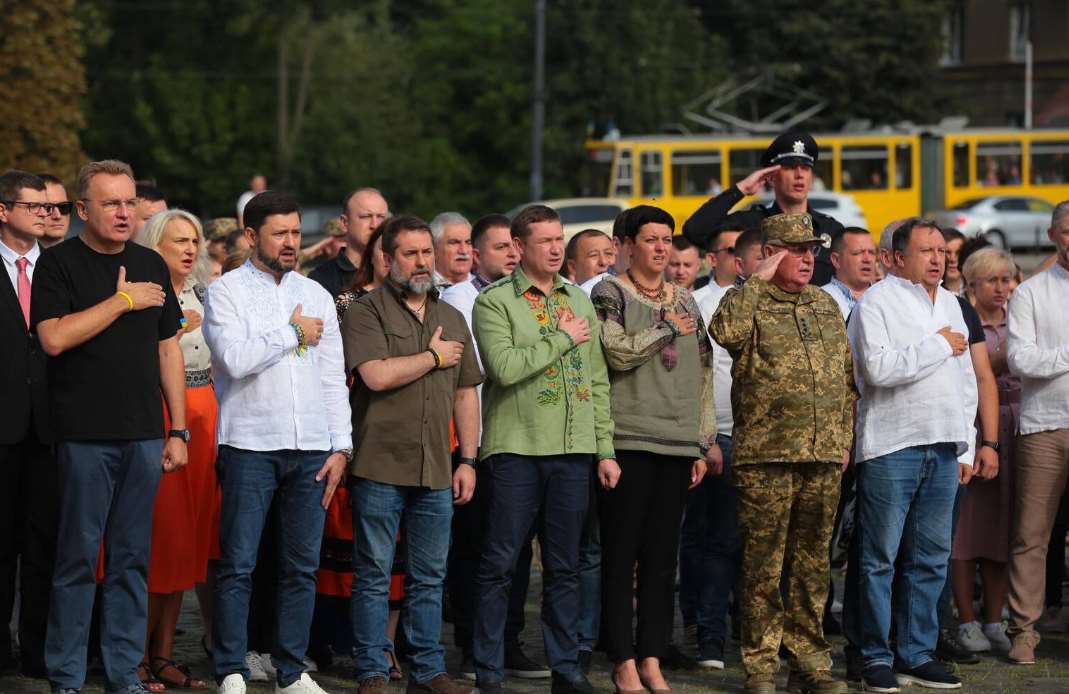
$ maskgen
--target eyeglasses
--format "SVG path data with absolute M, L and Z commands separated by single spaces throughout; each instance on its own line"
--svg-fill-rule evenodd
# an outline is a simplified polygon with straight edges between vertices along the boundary
M 11 207 L 24 206 L 32 215 L 46 216 L 51 214 L 54 207 L 53 203 L 47 203 L 20 201 L 0 201 L 4 205 Z
M 733 255 L 735 254 L 735 248 L 736 247 L 732 246 L 725 247 L 716 249 L 710 249 L 709 252 L 715 254 L 723 252 Z
M 119 208 L 124 206 L 129 209 L 135 208 L 138 202 L 138 197 L 123 200 L 113 199 L 108 199 L 97 201 L 86 199 L 82 199 L 83 204 L 92 202 L 100 205 L 101 208 L 107 212 L 116 212 Z
M 790 246 L 769 244 L 770 248 L 786 250 L 792 257 L 800 258 L 808 254 L 816 255 L 821 244 L 811 244 L 789 245 Z

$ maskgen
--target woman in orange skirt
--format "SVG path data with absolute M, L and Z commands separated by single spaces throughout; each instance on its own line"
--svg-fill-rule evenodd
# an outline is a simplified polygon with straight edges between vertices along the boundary
M 209 561 L 218 557 L 220 495 L 215 470 L 217 405 L 210 377 L 210 355 L 201 333 L 204 288 L 196 278 L 203 267 L 206 254 L 200 222 L 193 215 L 181 210 L 168 210 L 151 217 L 137 241 L 158 251 L 166 263 L 183 313 L 183 324 L 179 335 L 186 368 L 186 420 L 191 436 L 188 445 L 188 466 L 163 476 L 156 496 L 148 576 L 149 606 L 146 660 L 140 674 L 149 691 L 161 691 L 164 685 L 183 688 L 204 689 L 207 683 L 191 676 L 188 668 L 172 660 L 175 632 L 185 590 L 208 584 Z M 207 635 L 211 632 L 210 589 L 198 590 Z

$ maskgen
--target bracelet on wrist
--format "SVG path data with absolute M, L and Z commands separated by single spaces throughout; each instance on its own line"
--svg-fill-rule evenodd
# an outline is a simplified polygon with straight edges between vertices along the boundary
M 115 293 L 127 301 L 128 307 L 127 311 L 133 311 L 135 307 L 134 301 L 132 297 L 129 293 L 120 290 Z
M 298 343 L 295 351 L 298 356 L 302 356 L 306 349 L 307 345 L 305 332 L 301 326 L 298 323 L 292 322 L 290 324 L 296 335 Z
M 429 348 L 425 351 L 431 353 L 435 364 L 434 369 L 441 369 L 443 364 L 441 356 L 433 348 Z

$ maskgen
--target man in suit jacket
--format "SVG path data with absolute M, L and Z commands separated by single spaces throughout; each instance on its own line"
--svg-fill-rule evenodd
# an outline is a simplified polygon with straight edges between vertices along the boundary
M 0 371 L 0 504 L 0 623 L 6 627 L 11 617 L 15 593 L 16 559 L 21 554 L 21 599 L 19 625 L 23 674 L 44 677 L 43 651 L 55 549 L 57 518 L 56 472 L 50 444 L 51 435 L 47 404 L 46 358 L 35 335 L 28 330 L 30 298 L 34 269 L 41 253 L 38 239 L 43 238 L 51 211 L 44 181 L 34 174 L 13 170 L 0 174 L 0 254 L 7 278 L 0 279 L 0 363 L 5 365 Z M 0 629 L 0 668 L 14 663 L 8 629 Z

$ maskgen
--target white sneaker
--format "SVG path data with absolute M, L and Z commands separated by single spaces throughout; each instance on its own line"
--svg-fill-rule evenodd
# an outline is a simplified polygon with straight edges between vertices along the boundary
M 238 673 L 234 673 L 226 676 L 220 684 L 218 690 L 218 694 L 246 694 L 246 684 L 242 675 Z
M 1065 633 L 1067 629 L 1067 621 L 1065 618 L 1067 608 L 1063 608 L 1056 606 L 1052 606 L 1047 608 L 1035 625 L 1036 632 L 1045 633 Z
M 318 666 L 316 662 L 310 658 L 306 656 L 303 660 L 304 672 L 318 672 Z
M 1006 627 L 1004 623 L 998 622 L 999 623 L 985 624 L 983 627 L 983 634 L 989 642 L 993 650 L 1000 653 L 1008 653 L 1012 645 L 1006 634 Z
M 270 680 L 274 681 L 277 676 L 277 671 L 272 662 L 271 655 L 272 654 L 266 653 L 259 654 L 261 667 Z
M 309 677 L 307 673 L 302 673 L 300 678 L 288 686 L 283 688 L 278 686 L 277 681 L 275 687 L 275 694 L 327 694 L 316 682 Z
M 990 651 L 992 647 L 991 643 L 985 635 L 979 623 L 976 620 L 959 625 L 958 630 L 958 640 L 971 652 L 976 653 Z
M 265 657 L 254 651 L 250 651 L 246 653 L 245 660 L 246 667 L 249 671 L 249 681 L 264 682 L 268 681 L 272 678 L 265 669 L 264 664 Z M 266 656 L 269 665 L 269 656 Z

